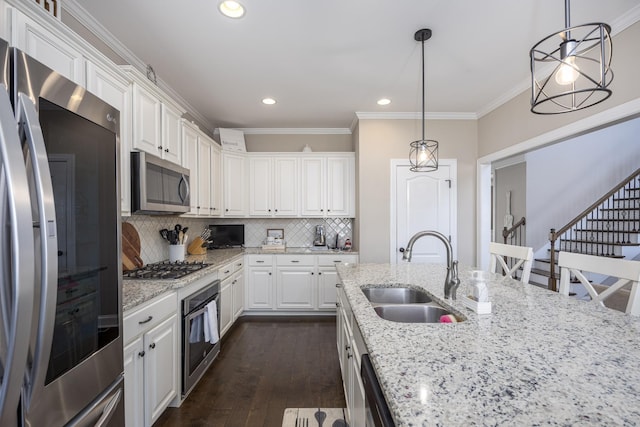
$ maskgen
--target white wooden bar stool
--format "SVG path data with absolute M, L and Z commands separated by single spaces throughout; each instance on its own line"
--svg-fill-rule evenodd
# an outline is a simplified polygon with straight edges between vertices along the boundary
M 490 242 L 489 246 L 490 258 L 490 264 L 489 271 L 496 274 L 498 265 L 500 265 L 503 272 L 507 275 L 513 278 L 516 271 L 522 266 L 522 274 L 520 281 L 528 284 L 533 261 L 533 251 L 531 247 L 509 245 L 495 242 Z M 503 257 L 509 257 L 519 260 L 511 267 L 508 266 Z
M 636 316 L 640 315 L 640 293 L 639 289 L 640 275 L 640 261 L 636 261 L 566 252 L 560 252 L 558 262 L 560 269 L 560 287 L 559 292 L 564 295 L 569 295 L 571 273 L 575 275 L 586 289 L 593 302 L 605 306 L 604 301 L 615 294 L 620 293 L 628 293 L 628 301 L 622 311 Z M 584 272 L 595 273 L 601 275 L 617 278 L 616 282 L 598 294 L 595 287 L 602 288 L 593 284 L 585 277 Z M 631 284 L 630 292 L 626 287 Z

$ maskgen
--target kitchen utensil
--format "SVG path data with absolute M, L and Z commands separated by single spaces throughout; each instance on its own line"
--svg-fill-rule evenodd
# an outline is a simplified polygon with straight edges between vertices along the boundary
M 166 240 L 169 241 L 168 230 L 169 229 L 162 229 L 159 231 L 161 236 Z
M 315 418 L 318 422 L 318 426 L 321 427 L 322 427 L 322 425 L 327 416 L 327 414 L 319 409 L 314 414 Z
M 318 225 L 316 226 L 315 237 L 313 243 L 314 246 L 326 246 L 326 240 L 325 229 L 323 225 Z
M 345 421 L 341 419 L 340 419 L 333 421 L 332 427 L 348 427 Z
M 309 421 L 307 417 L 303 417 L 305 418 L 296 418 L 296 422 L 295 427 L 309 427 Z
M 134 269 L 143 267 L 144 263 L 140 255 L 141 246 L 139 234 L 133 225 L 124 221 L 122 224 L 122 262 L 124 271 L 129 271 Z

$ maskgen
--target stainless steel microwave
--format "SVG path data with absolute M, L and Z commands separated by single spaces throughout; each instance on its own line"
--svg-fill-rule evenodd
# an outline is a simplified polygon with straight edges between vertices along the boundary
M 134 213 L 151 214 L 182 214 L 190 211 L 190 185 L 189 170 L 173 163 L 144 152 L 131 152 L 132 209 Z

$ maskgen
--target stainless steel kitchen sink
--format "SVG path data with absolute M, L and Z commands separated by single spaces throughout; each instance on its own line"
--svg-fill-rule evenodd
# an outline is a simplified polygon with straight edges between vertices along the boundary
M 424 292 L 410 288 L 398 287 L 377 288 L 373 287 L 371 288 L 365 288 L 361 290 L 370 302 L 376 304 L 405 304 L 428 303 L 432 301 L 432 298 L 425 292 Z
M 451 312 L 441 307 L 432 305 L 380 305 L 374 307 L 375 312 L 383 319 L 395 322 L 410 323 L 439 323 L 441 316 L 451 314 Z

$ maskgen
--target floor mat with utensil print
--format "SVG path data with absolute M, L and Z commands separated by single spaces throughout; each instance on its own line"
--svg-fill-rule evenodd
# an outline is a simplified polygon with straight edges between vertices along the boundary
M 284 412 L 282 427 L 348 427 L 345 417 L 345 409 L 341 408 L 287 408 Z

